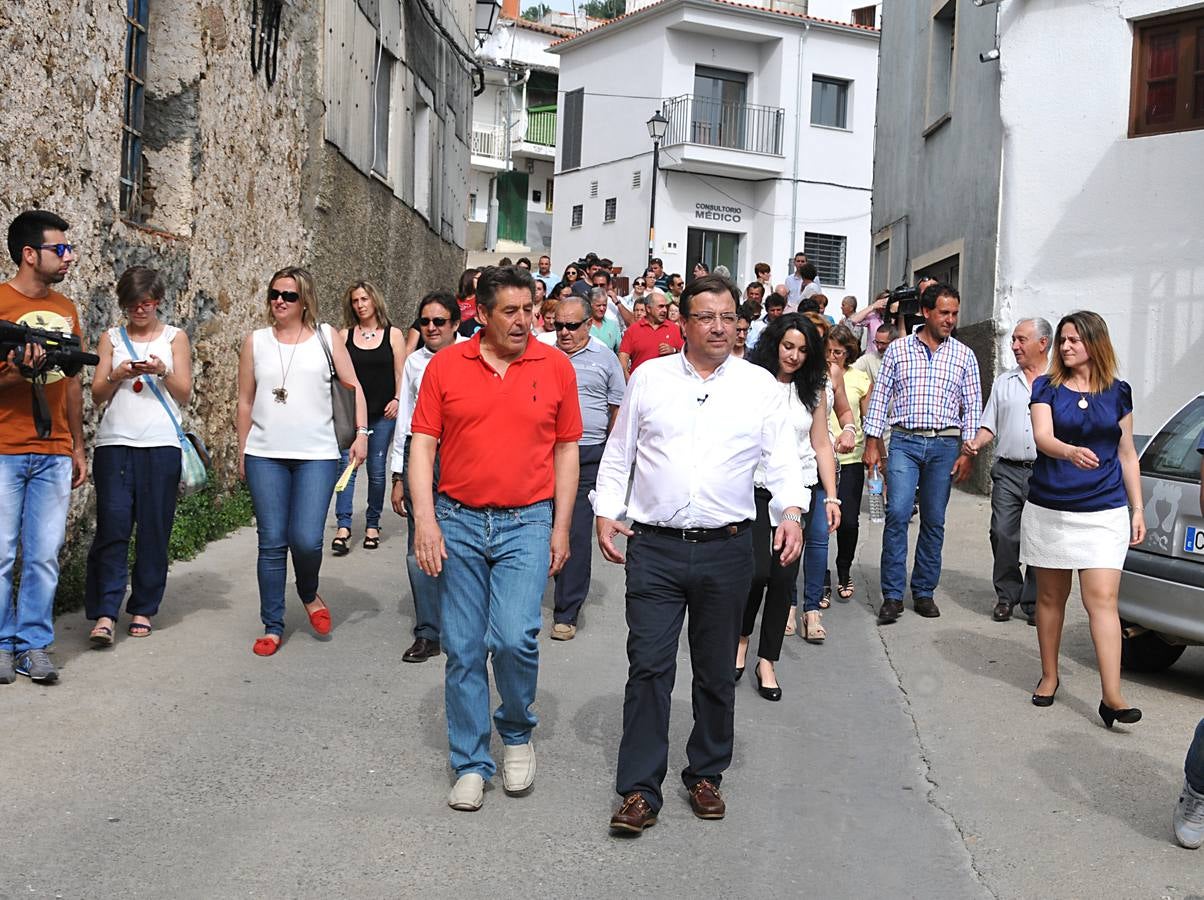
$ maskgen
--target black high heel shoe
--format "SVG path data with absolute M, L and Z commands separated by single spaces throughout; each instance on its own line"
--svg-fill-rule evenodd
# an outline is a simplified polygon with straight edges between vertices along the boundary
M 759 664 L 754 670 L 754 676 L 756 680 L 757 690 L 760 695 L 767 700 L 776 702 L 781 700 L 782 695 L 781 686 L 769 688 L 764 687 L 762 683 L 762 679 L 759 673 Z
M 1043 708 L 1052 706 L 1060 683 L 1060 677 L 1056 682 L 1054 692 L 1049 695 L 1040 695 L 1034 691 L 1031 697 L 1031 701 L 1034 706 Z
M 1142 719 L 1142 711 L 1138 708 L 1132 708 L 1114 709 L 1108 706 L 1101 699 L 1098 712 L 1104 723 L 1109 729 L 1113 727 L 1114 722 L 1119 722 L 1123 724 L 1134 724 Z

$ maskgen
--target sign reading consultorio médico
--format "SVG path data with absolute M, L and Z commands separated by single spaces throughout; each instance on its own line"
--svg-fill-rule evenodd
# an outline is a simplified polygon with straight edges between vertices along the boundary
M 734 223 L 742 222 L 743 212 L 743 207 L 720 205 L 700 202 L 695 204 L 695 218 L 701 220 Z

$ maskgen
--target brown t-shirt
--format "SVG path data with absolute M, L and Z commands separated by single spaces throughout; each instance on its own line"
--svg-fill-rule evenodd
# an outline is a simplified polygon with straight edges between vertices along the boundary
M 52 430 L 49 439 L 39 439 L 33 417 L 31 388 L 25 385 L 17 385 L 0 390 L 0 455 L 33 453 L 51 455 L 72 455 L 73 443 L 67 419 L 67 378 L 56 368 L 47 373 L 45 395 L 52 417 Z M 8 283 L 0 284 L 0 319 L 45 330 L 81 334 L 76 307 L 68 298 L 52 290 L 45 297 L 35 299 L 23 295 Z

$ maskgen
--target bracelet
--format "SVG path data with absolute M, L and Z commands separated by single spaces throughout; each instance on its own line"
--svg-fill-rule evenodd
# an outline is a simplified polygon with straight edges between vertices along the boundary
M 832 497 L 825 497 L 822 503 L 829 504 L 833 504 L 839 506 L 843 505 L 841 499 Z
M 372 432 L 365 426 L 357 426 L 356 433 L 362 435 L 368 435 Z
M 857 426 L 851 423 L 843 426 L 842 431 L 851 431 L 855 434 L 857 430 Z
M 400 398 L 399 396 L 395 396 L 391 399 L 396 402 L 400 402 Z
M 111 385 L 114 383 L 111 377 L 111 371 L 110 373 L 106 373 L 106 382 Z

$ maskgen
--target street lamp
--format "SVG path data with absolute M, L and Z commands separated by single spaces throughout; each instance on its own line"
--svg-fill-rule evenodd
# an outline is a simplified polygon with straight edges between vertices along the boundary
M 651 265 L 651 261 L 655 254 L 655 213 L 656 195 L 659 166 L 659 146 L 666 133 L 669 121 L 660 110 L 656 110 L 653 115 L 647 122 L 648 131 L 654 145 L 653 156 L 651 194 L 648 243 L 648 264 Z
M 493 33 L 501 6 L 499 0 L 476 0 L 474 15 L 474 30 L 481 45 Z

